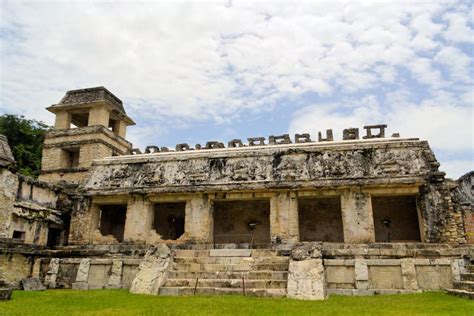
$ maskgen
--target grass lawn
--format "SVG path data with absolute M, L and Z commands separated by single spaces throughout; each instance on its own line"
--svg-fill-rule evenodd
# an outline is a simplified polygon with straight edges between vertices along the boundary
M 42 292 L 34 292 L 14 291 L 12 301 L 0 302 L 0 315 L 112 315 L 260 315 L 398 315 L 474 315 L 474 301 L 447 295 L 440 292 L 431 292 L 420 294 L 393 295 L 364 297 L 354 297 L 332 296 L 326 301 L 303 301 L 287 299 L 273 299 L 236 296 L 226 296 L 164 297 L 129 294 L 126 290 L 105 290 L 85 291 L 63 290 L 51 290 Z

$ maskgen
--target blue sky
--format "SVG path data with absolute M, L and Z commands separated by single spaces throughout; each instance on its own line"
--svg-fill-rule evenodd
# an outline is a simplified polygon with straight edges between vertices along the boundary
M 429 141 L 448 176 L 455 178 L 473 169 L 474 41 L 474 9 L 471 2 L 448 1 L 418 2 L 313 2 L 213 1 L 203 2 L 59 1 L 0 1 L 0 113 L 17 113 L 53 124 L 54 116 L 43 108 L 59 101 L 67 90 L 103 85 L 123 100 L 128 113 L 138 124 L 129 129 L 128 139 L 141 149 L 150 144 L 173 147 L 177 143 L 203 144 L 207 141 L 302 132 L 309 132 L 316 138 L 317 132 L 332 128 L 339 140 L 343 128 L 388 123 L 388 135 L 398 131 L 402 137 L 418 137 Z

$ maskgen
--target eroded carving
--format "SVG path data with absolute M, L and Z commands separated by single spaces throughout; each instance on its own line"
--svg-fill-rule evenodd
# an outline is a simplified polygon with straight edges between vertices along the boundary
M 249 142 L 249 146 L 264 146 L 265 144 L 265 137 L 253 137 L 251 138 L 247 138 L 248 142 Z
M 362 137 L 364 138 L 362 139 L 380 138 L 384 138 L 385 136 L 385 128 L 387 128 L 387 125 L 385 124 L 382 124 L 378 125 L 372 125 L 364 126 L 364 128 L 366 131 L 366 135 Z M 376 134 L 372 134 L 373 129 L 378 130 L 378 133 Z
M 222 142 L 214 141 L 210 141 L 206 143 L 205 149 L 212 149 L 225 148 L 224 144 Z
M 228 142 L 228 147 L 231 148 L 239 147 L 243 147 L 246 146 L 242 143 L 241 139 L 234 139 Z
M 160 152 L 160 151 L 159 147 L 152 145 L 150 145 L 146 147 L 145 152 L 146 153 L 156 153 Z
M 312 142 L 311 138 L 309 133 L 304 133 L 302 134 L 295 134 L 295 143 L 307 143 Z
M 343 140 L 354 140 L 359 139 L 359 129 L 357 128 L 349 128 L 343 130 Z
M 269 136 L 269 144 L 272 145 L 287 144 L 291 144 L 292 142 L 289 136 L 289 134 L 282 134 L 284 135 L 275 136 L 273 135 Z
M 328 141 L 333 141 L 333 133 L 332 129 L 327 129 L 326 132 L 326 137 L 324 138 L 322 137 L 322 133 L 320 132 L 318 132 L 318 140 L 319 142 Z
M 177 144 L 175 148 L 176 151 L 186 151 L 190 150 L 190 146 L 186 143 L 180 143 L 182 144 Z

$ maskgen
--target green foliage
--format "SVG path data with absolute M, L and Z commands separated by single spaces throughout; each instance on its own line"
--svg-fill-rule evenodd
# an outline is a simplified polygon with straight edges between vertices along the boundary
M 266 298 L 246 297 L 238 295 L 230 296 L 187 296 L 176 297 L 137 295 L 131 294 L 124 290 L 100 290 L 86 291 L 64 290 L 48 290 L 39 292 L 14 291 L 11 301 L 0 302 L 0 315 L 32 315 L 36 316 L 47 315 L 150 315 L 251 315 L 263 316 L 268 315 L 339 315 L 347 316 L 376 315 L 393 316 L 408 315 L 473 315 L 474 307 L 474 301 L 467 299 L 448 295 L 442 292 L 429 292 L 418 294 L 383 295 L 367 297 L 356 297 L 332 296 L 328 299 L 323 301 L 305 301 L 282 298 Z
M 52 128 L 42 122 L 34 120 L 26 119 L 22 116 L 5 114 L 0 117 L 0 134 L 5 135 L 8 139 L 12 152 L 17 164 L 18 171 L 23 174 L 29 176 L 36 177 L 40 174 L 42 151 L 42 147 L 45 133 Z

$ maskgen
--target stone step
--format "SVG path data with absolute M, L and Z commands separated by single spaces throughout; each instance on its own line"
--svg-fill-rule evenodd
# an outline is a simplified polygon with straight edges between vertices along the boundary
M 184 263 L 189 264 L 193 263 L 204 264 L 238 264 L 242 263 L 261 264 L 288 264 L 290 258 L 284 257 L 224 257 L 174 257 L 174 263 Z
M 463 273 L 465 274 L 461 274 L 461 280 L 464 281 L 474 281 L 474 273 Z
M 267 264 L 256 264 L 248 263 L 244 262 L 239 264 L 214 264 L 210 263 L 208 264 L 190 263 L 173 263 L 173 269 L 179 271 L 191 271 L 215 272 L 237 271 L 235 272 L 244 271 L 244 272 L 251 271 L 260 271 L 264 270 L 279 271 L 287 271 L 288 269 L 289 263 Z
M 468 298 L 472 300 L 474 300 L 474 292 L 470 291 L 455 289 L 449 289 L 448 288 L 447 293 L 450 294 L 466 298 Z
M 243 295 L 243 289 L 231 288 L 226 288 L 200 287 L 202 288 L 197 288 L 195 294 L 198 295 Z M 286 297 L 286 289 L 251 289 L 245 290 L 245 296 L 270 297 Z M 194 294 L 194 287 L 161 287 L 159 291 L 159 295 L 169 296 L 192 295 Z
M 219 272 L 215 271 L 211 272 L 199 271 L 170 271 L 168 278 L 171 279 L 197 279 L 195 278 L 204 279 L 240 279 L 244 276 L 246 279 L 257 280 L 267 279 L 276 280 L 282 280 L 286 281 L 288 277 L 288 272 L 282 271 L 261 271 L 239 272 L 235 271 L 229 272 Z
M 263 288 L 267 289 L 271 288 L 278 289 L 286 289 L 287 285 L 287 281 L 283 280 L 270 280 L 266 279 L 256 280 L 245 279 L 244 282 L 240 279 L 199 279 L 197 285 L 198 288 L 202 287 L 229 288 L 243 288 L 244 284 L 246 289 L 257 288 Z M 196 279 L 168 279 L 163 287 L 190 287 L 194 288 L 196 284 Z
M 474 265 L 469 265 L 467 268 L 468 272 L 470 273 L 474 273 Z
M 474 292 L 474 282 L 472 281 L 456 281 L 452 284 L 454 284 L 454 288 L 457 289 L 463 290 L 472 291 Z
M 251 245 L 248 243 L 218 243 L 214 244 L 210 243 L 208 244 L 185 244 L 175 245 L 172 249 L 183 249 L 198 250 L 221 249 L 268 249 L 272 247 L 272 245 L 268 243 L 254 243 Z
M 251 257 L 252 253 L 252 249 L 211 249 L 209 252 L 209 256 L 212 257 Z
M 203 250 L 183 249 L 174 249 L 173 252 L 174 250 L 175 257 L 209 257 L 210 253 L 210 250 Z M 265 249 L 252 249 L 251 252 L 251 256 L 254 257 L 269 257 L 273 256 L 275 257 L 279 255 L 277 254 L 285 254 L 287 253 L 281 250 Z M 230 249 L 225 249 L 228 250 Z

